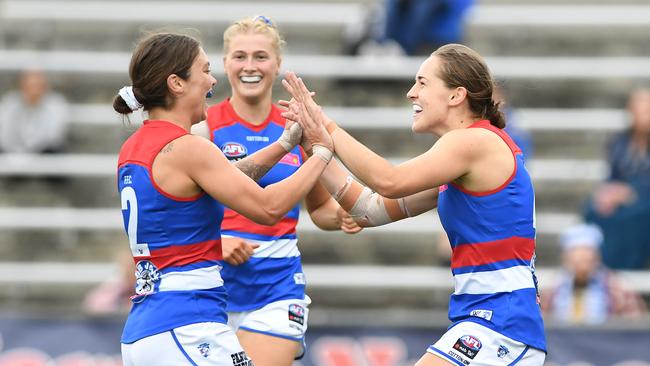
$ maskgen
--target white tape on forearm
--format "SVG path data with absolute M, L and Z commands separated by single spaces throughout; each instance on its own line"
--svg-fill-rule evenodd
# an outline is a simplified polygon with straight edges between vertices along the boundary
M 325 146 L 319 145 L 314 144 L 312 148 L 313 156 L 316 156 L 323 160 L 325 163 L 329 163 L 333 155 L 333 152 Z
M 287 152 L 291 151 L 302 139 L 302 129 L 298 123 L 293 123 L 289 128 L 284 130 L 282 134 L 277 141 Z
M 356 220 L 360 219 L 366 221 L 369 226 L 378 226 L 393 222 L 386 209 L 384 203 L 384 198 L 378 194 L 371 191 L 368 187 L 364 187 L 360 195 L 355 204 L 349 212 L 350 215 Z

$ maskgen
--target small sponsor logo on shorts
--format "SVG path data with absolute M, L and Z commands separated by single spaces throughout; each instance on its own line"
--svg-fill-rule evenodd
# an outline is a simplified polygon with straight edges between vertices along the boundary
M 202 356 L 205 358 L 207 358 L 210 354 L 210 344 L 208 343 L 202 343 L 196 348 L 198 348 L 201 355 Z
M 499 358 L 503 358 L 507 355 L 508 355 L 510 351 L 509 350 L 506 346 L 502 345 L 500 345 L 497 351 L 497 355 Z
M 456 351 L 469 358 L 473 359 L 480 350 L 482 346 L 480 340 L 473 336 L 469 335 L 464 335 L 457 340 L 453 347 Z
M 233 363 L 233 366 L 254 366 L 253 362 L 248 357 L 244 351 L 236 353 L 230 355 Z
M 456 360 L 464 364 L 465 365 L 469 365 L 470 362 L 466 360 L 460 355 L 459 355 L 453 351 L 448 351 L 448 355 L 455 359 Z
M 291 304 L 289 305 L 288 316 L 289 320 L 297 323 L 301 325 L 304 325 L 305 308 L 300 305 L 296 304 Z
M 131 175 L 127 175 L 125 176 L 124 176 L 123 180 L 123 184 L 127 185 L 128 184 L 132 184 L 132 177 Z
M 470 314 L 472 316 L 481 318 L 485 319 L 489 321 L 492 319 L 493 311 L 491 310 L 472 310 Z
M 306 283 L 304 273 L 294 273 L 294 280 L 295 284 L 301 285 L 305 285 Z

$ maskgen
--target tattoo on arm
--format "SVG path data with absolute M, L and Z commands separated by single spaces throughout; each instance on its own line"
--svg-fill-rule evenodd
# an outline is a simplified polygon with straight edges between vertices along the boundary
M 173 141 L 169 143 L 161 150 L 161 153 L 166 153 L 171 152 L 171 151 L 173 147 L 174 142 Z
M 245 174 L 255 181 L 257 181 L 263 177 L 272 167 L 272 166 L 259 165 L 255 163 L 252 159 L 244 159 L 236 162 L 235 166 Z

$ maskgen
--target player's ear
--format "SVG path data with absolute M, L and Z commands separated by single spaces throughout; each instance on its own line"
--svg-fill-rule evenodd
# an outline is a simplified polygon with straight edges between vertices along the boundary
M 172 74 L 168 76 L 167 81 L 167 87 L 170 92 L 174 95 L 179 95 L 183 93 L 184 85 L 184 81 L 179 76 L 175 74 Z
M 457 87 L 451 91 L 448 101 L 450 106 L 454 106 L 458 105 L 463 102 L 466 98 L 467 96 L 467 92 L 466 88 L 462 87 Z

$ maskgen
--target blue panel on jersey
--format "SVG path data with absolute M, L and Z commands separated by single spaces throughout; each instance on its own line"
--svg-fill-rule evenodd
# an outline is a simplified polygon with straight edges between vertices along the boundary
M 227 323 L 227 315 L 224 310 L 226 305 L 226 295 L 223 287 L 213 289 L 192 291 L 169 291 L 156 293 L 145 297 L 136 299 L 134 303 L 126 323 L 121 340 L 122 343 L 132 343 L 147 336 L 167 331 L 185 325 L 202 322 L 212 322 Z
M 546 351 L 546 345 L 544 337 L 543 323 L 539 306 L 536 302 L 537 295 L 535 288 L 528 288 L 505 293 L 485 294 L 474 294 L 452 295 L 449 306 L 449 317 L 452 322 L 467 320 L 474 321 L 509 337 L 536 348 Z M 470 316 L 473 310 L 492 310 L 492 316 L 489 321 L 478 317 Z
M 228 302 L 227 311 L 246 311 L 260 308 L 269 303 L 286 299 L 304 299 L 305 284 L 296 283 L 296 274 L 304 280 L 300 257 L 276 258 L 257 258 L 253 257 L 247 262 L 238 266 L 233 266 L 224 262 L 224 267 L 221 272 L 228 295 Z

